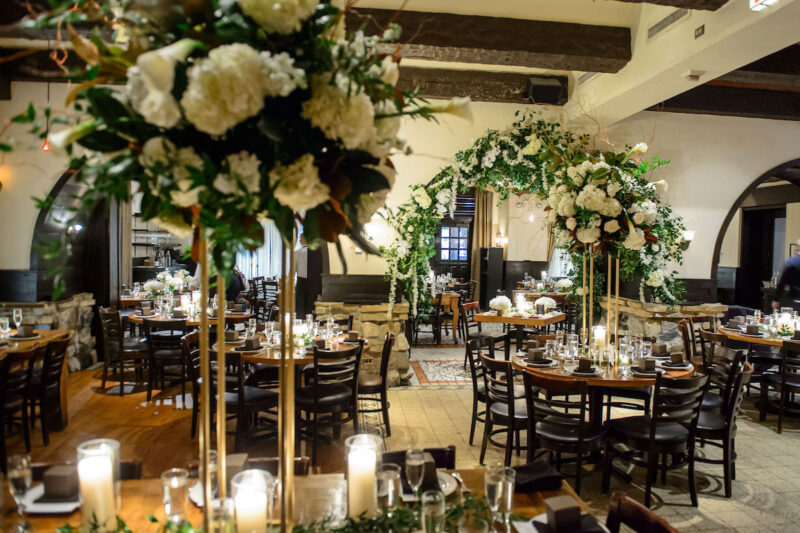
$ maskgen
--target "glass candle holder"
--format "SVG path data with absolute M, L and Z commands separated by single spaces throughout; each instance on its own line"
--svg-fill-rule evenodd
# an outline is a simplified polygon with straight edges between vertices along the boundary
M 275 486 L 275 482 L 273 476 L 268 471 L 251 469 L 242 471 L 235 475 L 231 481 L 231 492 L 235 509 L 236 525 L 238 533 L 266 533 L 268 529 L 272 496 Z
M 119 442 L 112 439 L 94 439 L 80 444 L 77 448 L 77 467 L 81 494 L 83 523 L 84 527 L 90 529 L 94 526 L 102 530 L 113 525 L 120 506 L 120 475 Z
M 179 524 L 186 518 L 186 508 L 188 497 L 188 484 L 189 474 L 187 470 L 179 468 L 174 468 L 163 472 L 161 476 L 163 491 L 163 501 L 166 517 L 174 524 Z
M 348 497 L 348 515 L 353 518 L 358 517 L 365 513 L 367 517 L 375 516 L 377 509 L 377 493 L 376 474 L 379 470 L 382 450 L 382 441 L 379 435 L 365 434 L 359 434 L 346 438 L 345 443 L 346 470 Z

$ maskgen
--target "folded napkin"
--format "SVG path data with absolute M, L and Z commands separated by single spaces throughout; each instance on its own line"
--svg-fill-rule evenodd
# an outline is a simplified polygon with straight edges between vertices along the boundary
M 514 522 L 513 525 L 519 533 L 552 533 L 552 530 L 546 522 L 532 521 L 526 522 Z M 581 518 L 581 533 L 604 533 L 607 531 L 592 515 L 584 514 Z
M 516 474 L 515 481 L 515 491 L 519 493 L 526 493 L 557 490 L 561 488 L 563 476 L 559 473 L 545 461 L 537 461 L 521 466 L 515 467 Z

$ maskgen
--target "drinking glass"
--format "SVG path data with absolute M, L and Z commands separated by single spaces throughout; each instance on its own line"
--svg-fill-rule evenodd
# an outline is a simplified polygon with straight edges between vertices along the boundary
M 422 450 L 407 450 L 405 460 L 405 469 L 407 479 L 414 492 L 415 496 L 418 494 L 423 481 L 425 463 L 424 458 L 424 454 Z
M 493 523 L 500 508 L 502 498 L 505 474 L 505 468 L 502 463 L 496 462 L 486 466 L 484 479 L 485 485 L 485 495 L 487 502 L 492 514 Z
M 255 318 L 252 318 L 248 319 L 246 335 L 247 337 L 251 337 L 255 336 L 257 322 Z
M 383 463 L 377 474 L 377 489 L 379 505 L 385 510 L 393 508 L 397 504 L 398 498 L 401 469 L 399 465 L 392 463 Z
M 234 503 L 232 498 L 218 499 L 214 498 L 211 502 L 211 515 L 209 525 L 210 533 L 235 533 L 236 529 Z
M 211 495 L 216 497 L 218 485 L 218 459 L 217 450 L 209 450 L 209 463 L 210 483 Z M 204 476 L 203 471 L 203 464 L 202 459 L 200 460 L 199 475 L 200 480 L 202 480 Z
M 10 325 L 8 317 L 0 317 L 0 339 L 8 338 L 10 330 Z
M 546 357 L 551 359 L 555 358 L 556 352 L 556 341 L 554 340 L 547 340 L 545 344 Z
M 24 454 L 10 455 L 7 462 L 7 475 L 9 490 L 16 503 L 19 516 L 24 521 L 25 508 L 24 505 L 24 498 L 32 483 L 32 472 L 30 455 Z M 24 528 L 21 524 L 19 530 L 23 532 Z
M 134 282 L 133 286 L 132 293 L 134 297 L 138 297 L 141 291 L 141 283 L 139 282 Z
M 174 468 L 166 471 L 161 475 L 163 490 L 163 502 L 166 516 L 169 521 L 176 525 L 181 523 L 186 515 L 186 510 L 188 495 L 188 481 L 189 475 L 187 470 L 179 468 Z
M 503 475 L 502 495 L 501 496 L 499 510 L 502 516 L 503 522 L 507 524 L 511 513 L 513 509 L 513 501 L 515 486 L 515 479 L 516 471 L 512 468 L 505 468 Z
M 20 308 L 14 308 L 12 313 L 13 315 L 13 321 L 15 324 L 16 329 L 18 330 L 20 325 L 21 325 L 23 320 L 23 316 L 22 309 Z
M 424 533 L 440 533 L 444 531 L 445 519 L 445 499 L 444 494 L 440 491 L 427 491 L 422 494 L 422 524 Z

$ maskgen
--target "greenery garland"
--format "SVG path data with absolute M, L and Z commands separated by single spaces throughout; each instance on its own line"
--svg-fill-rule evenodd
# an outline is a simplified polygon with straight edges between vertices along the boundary
M 416 315 L 417 309 L 429 306 L 432 295 L 430 260 L 436 252 L 434 238 L 441 219 L 455 210 L 457 194 L 473 189 L 492 190 L 504 201 L 512 193 L 529 193 L 547 205 L 548 219 L 559 247 L 571 252 L 572 294 L 582 294 L 582 258 L 584 253 L 618 256 L 621 260 L 621 276 L 624 281 L 640 279 L 640 300 L 645 301 L 645 288 L 651 290 L 654 299 L 672 305 L 681 299 L 684 288 L 669 265 L 680 262 L 688 243 L 683 241 L 684 223 L 659 198 L 657 186 L 667 186 L 664 181 L 648 182 L 647 173 L 669 163 L 658 158 L 642 159 L 647 147 L 644 142 L 623 151 L 593 149 L 589 135 L 576 135 L 563 129 L 559 123 L 536 118 L 534 113 L 518 113 L 515 122 L 504 131 L 490 130 L 469 148 L 455 154 L 455 164 L 445 167 L 428 184 L 413 186 L 410 201 L 385 215 L 397 233 L 394 242 L 380 249 L 388 263 L 387 280 L 391 282 L 390 302 L 394 302 L 398 283 Z

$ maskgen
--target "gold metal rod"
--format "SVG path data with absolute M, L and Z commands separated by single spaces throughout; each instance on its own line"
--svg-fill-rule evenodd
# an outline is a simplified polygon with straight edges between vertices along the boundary
M 293 486 L 295 442 L 295 411 L 294 407 L 295 387 L 294 345 L 293 338 L 294 300 L 294 254 L 295 238 L 293 233 L 291 242 L 282 244 L 282 263 L 281 288 L 279 304 L 281 327 L 281 359 L 279 377 L 280 386 L 279 393 L 280 408 L 279 413 L 279 443 L 281 498 L 281 532 L 291 532 L 293 523 L 294 485 Z
M 210 434 L 211 416 L 210 372 L 209 345 L 208 303 L 209 283 L 208 272 L 209 268 L 207 245 L 202 226 L 200 230 L 199 253 L 199 262 L 201 269 L 201 301 L 199 350 L 200 350 L 200 373 L 202 381 L 200 402 L 201 428 L 199 441 L 200 451 L 200 462 L 202 469 L 202 482 L 204 498 L 203 519 L 204 531 L 209 531 L 211 512 L 211 494 L 210 449 L 211 439 Z
M 616 259 L 615 298 L 614 326 L 615 334 L 615 358 L 619 358 L 619 330 L 618 326 L 619 318 L 619 304 L 620 282 L 620 260 L 618 256 Z
M 606 336 L 605 345 L 607 350 L 609 346 L 609 338 L 611 334 L 611 330 L 610 328 L 612 292 L 611 288 L 612 284 L 612 262 L 611 257 L 609 254 L 607 257 L 608 268 L 607 281 L 607 300 L 606 313 L 607 317 L 606 322 Z
M 225 332 L 226 299 L 225 288 L 225 278 L 221 275 L 217 275 L 217 282 L 217 372 L 217 439 L 218 483 L 217 483 L 219 498 L 225 498 L 227 489 L 226 464 L 226 428 L 225 381 L 226 357 Z
M 584 247 L 583 262 L 583 268 L 582 291 L 582 336 L 581 340 L 584 341 L 586 338 L 586 321 L 587 317 L 586 312 L 587 280 L 586 269 L 587 265 L 586 254 L 586 250 Z
M 593 304 L 594 270 L 594 251 L 590 246 L 590 263 L 589 302 L 589 308 L 588 339 L 587 346 L 591 348 L 594 322 L 593 319 L 594 311 Z

